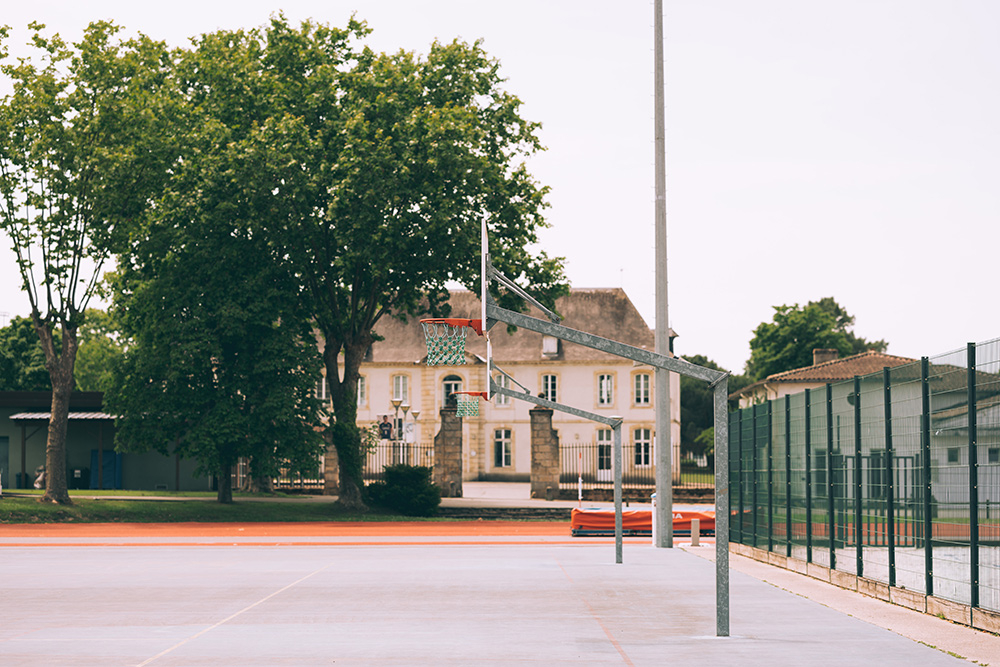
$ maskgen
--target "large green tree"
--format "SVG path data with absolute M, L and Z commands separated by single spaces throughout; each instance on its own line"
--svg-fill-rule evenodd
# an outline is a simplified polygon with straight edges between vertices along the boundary
M 231 473 L 239 458 L 248 459 L 253 480 L 273 479 L 280 466 L 314 474 L 323 446 L 320 427 L 320 405 L 313 395 L 321 364 L 309 312 L 298 283 L 260 228 L 259 220 L 271 215 L 270 194 L 255 191 L 253 173 L 261 167 L 246 156 L 246 126 L 222 122 L 214 110 L 193 102 L 190 87 L 177 91 L 183 100 L 173 126 L 178 155 L 163 190 L 145 216 L 130 226 L 128 243 L 119 247 L 119 268 L 113 279 L 114 311 L 130 341 L 107 396 L 107 409 L 117 414 L 117 448 L 136 452 L 151 448 L 196 459 L 200 472 L 217 476 L 219 502 L 232 502 Z M 181 77 L 191 73 L 180 67 Z
M 324 446 L 320 431 L 320 406 L 313 396 L 320 360 L 309 320 L 297 311 L 294 285 L 275 267 L 265 241 L 251 234 L 243 223 L 238 192 L 210 206 L 182 188 L 172 189 L 160 201 L 154 219 L 141 241 L 134 242 L 132 252 L 114 280 L 116 288 L 115 310 L 132 340 L 106 394 L 106 409 L 117 414 L 116 447 L 125 451 L 157 450 L 198 460 L 198 472 L 217 476 L 219 502 L 232 502 L 232 471 L 240 457 L 249 460 L 252 480 L 267 480 L 276 476 L 280 466 L 314 474 Z M 191 166 L 205 184 L 205 164 Z M 238 172 L 220 175 L 223 181 L 232 179 Z
M 360 440 L 356 399 L 360 363 L 376 338 L 373 329 L 382 317 L 446 313 L 448 280 L 478 289 L 480 222 L 488 220 L 494 265 L 550 303 L 564 290 L 560 262 L 532 250 L 541 226 L 545 191 L 528 174 L 523 159 L 538 150 L 537 125 L 520 117 L 520 100 L 505 90 L 498 65 L 477 43 L 434 43 L 425 57 L 404 51 L 382 55 L 357 45 L 369 30 L 354 20 L 343 30 L 307 22 L 294 27 L 279 15 L 265 29 L 210 34 L 198 39 L 182 63 L 191 102 L 228 130 L 230 143 L 253 168 L 246 171 L 245 188 L 260 197 L 263 214 L 252 224 L 271 244 L 274 258 L 299 279 L 301 294 L 324 341 L 323 354 L 333 400 L 331 436 L 339 458 L 341 503 L 363 507 Z
M 775 313 L 771 322 L 763 322 L 754 331 L 754 336 L 750 342 L 751 356 L 746 365 L 746 374 L 753 381 L 759 381 L 773 374 L 812 365 L 814 349 L 836 349 L 841 357 L 872 349 L 884 351 L 887 345 L 884 341 L 869 342 L 855 336 L 851 331 L 854 320 L 833 298 L 826 298 L 816 302 L 810 302 L 804 307 L 797 305 L 774 306 Z
M 164 128 L 164 110 L 154 106 L 155 94 L 168 72 L 165 46 L 143 37 L 122 41 L 115 36 L 119 28 L 102 21 L 89 26 L 80 42 L 70 45 L 58 36 L 44 36 L 44 25 L 31 24 L 37 57 L 11 60 L 3 43 L 9 29 L 0 26 L 0 71 L 14 91 L 0 100 L 0 228 L 10 239 L 31 308 L 30 319 L 41 344 L 52 389 L 51 413 L 46 448 L 47 487 L 42 501 L 68 503 L 65 442 L 70 392 L 73 388 L 78 343 L 77 334 L 90 300 L 94 297 L 119 224 L 133 218 L 144 208 L 165 172 L 163 156 L 170 148 L 169 134 L 157 133 Z

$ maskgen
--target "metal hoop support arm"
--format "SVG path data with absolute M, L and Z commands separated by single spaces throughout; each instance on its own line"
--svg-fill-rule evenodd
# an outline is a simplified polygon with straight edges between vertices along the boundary
M 595 421 L 615 428 L 622 423 L 622 418 L 611 418 L 562 404 L 540 397 L 533 396 L 529 393 L 510 390 L 500 387 L 491 376 L 490 381 L 491 390 L 494 395 L 501 395 L 532 403 L 539 406 L 559 411 Z
M 692 364 L 681 359 L 670 357 L 567 327 L 559 324 L 551 323 L 502 308 L 488 300 L 486 310 L 488 319 L 492 319 L 539 333 L 552 336 L 591 348 L 652 366 L 657 368 L 661 368 L 711 383 L 717 382 L 729 374 Z
M 528 302 L 545 313 L 552 322 L 557 323 L 561 321 L 561 317 L 544 306 L 513 281 L 507 277 L 493 266 L 489 260 L 489 255 L 486 255 L 486 262 L 488 280 L 495 280 L 502 285 L 509 289 Z M 496 305 L 487 291 L 487 316 L 489 320 L 488 310 L 490 304 Z M 487 329 L 491 328 L 487 325 Z

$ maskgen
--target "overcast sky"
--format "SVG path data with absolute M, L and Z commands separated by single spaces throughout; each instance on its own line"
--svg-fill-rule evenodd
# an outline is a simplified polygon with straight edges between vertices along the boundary
M 1000 3 L 993 0 L 665 0 L 669 304 L 679 354 L 703 354 L 737 373 L 744 367 L 754 327 L 772 318 L 772 306 L 833 297 L 857 318 L 855 333 L 870 339 L 887 339 L 891 353 L 907 356 L 933 355 L 1000 336 L 1000 308 L 996 301 L 1000 200 Z M 524 117 L 541 122 L 546 152 L 528 165 L 537 179 L 552 188 L 542 246 L 550 255 L 566 257 L 569 279 L 578 287 L 624 287 L 651 327 L 654 323 L 653 2 L 508 0 L 504 2 L 359 0 L 136 3 L 107 0 L 37 1 L 7 4 L 0 21 L 15 27 L 9 43 L 14 54 L 25 54 L 26 24 L 36 19 L 75 42 L 88 22 L 104 18 L 179 46 L 190 36 L 216 29 L 261 26 L 278 9 L 294 20 L 309 18 L 342 26 L 353 11 L 374 30 L 368 42 L 376 51 L 425 50 L 433 40 L 483 39 L 486 50 L 501 61 L 508 89 L 522 98 Z M 28 314 L 6 237 L 0 255 L 0 314 Z

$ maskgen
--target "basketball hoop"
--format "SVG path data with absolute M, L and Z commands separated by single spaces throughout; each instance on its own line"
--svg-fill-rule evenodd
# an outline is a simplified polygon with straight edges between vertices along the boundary
M 488 392 L 462 391 L 458 391 L 453 393 L 456 398 L 457 416 L 462 417 L 472 417 L 479 416 L 479 399 L 484 398 L 488 400 Z
M 438 319 L 426 319 L 420 320 L 426 340 L 428 365 L 461 365 L 466 363 L 465 356 L 465 343 L 468 329 L 473 329 L 477 334 L 482 335 L 482 320 L 477 320 L 454 318 L 442 318 Z

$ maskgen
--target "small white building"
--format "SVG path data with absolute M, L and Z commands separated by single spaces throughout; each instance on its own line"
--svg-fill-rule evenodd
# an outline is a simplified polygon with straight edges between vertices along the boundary
M 490 333 L 495 363 L 533 394 L 600 415 L 624 417 L 622 435 L 625 461 L 651 469 L 655 461 L 654 368 L 526 330 L 509 333 L 501 322 Z M 440 426 L 439 412 L 454 391 L 486 391 L 485 341 L 470 330 L 466 347 L 467 365 L 427 367 L 424 335 L 418 320 L 382 319 L 375 331 L 383 339 L 374 343 L 360 370 L 358 423 L 364 427 L 381 420 L 383 414 L 400 421 L 402 432 L 418 443 L 431 443 Z M 479 416 L 463 418 L 464 479 L 526 481 L 531 470 L 529 403 L 497 395 L 491 402 L 481 401 Z M 564 319 L 563 325 L 641 348 L 654 350 L 654 334 L 621 288 L 575 290 L 557 301 L 555 309 Z M 598 475 L 610 476 L 611 429 L 605 425 L 555 411 L 552 425 L 559 432 L 560 444 L 597 443 L 607 445 L 588 467 L 596 466 Z M 680 412 L 679 376 L 670 373 L 673 468 L 679 472 Z M 478 295 L 462 290 L 451 292 L 451 316 L 474 319 L 481 317 Z M 393 407 L 393 398 L 408 406 L 406 413 Z

